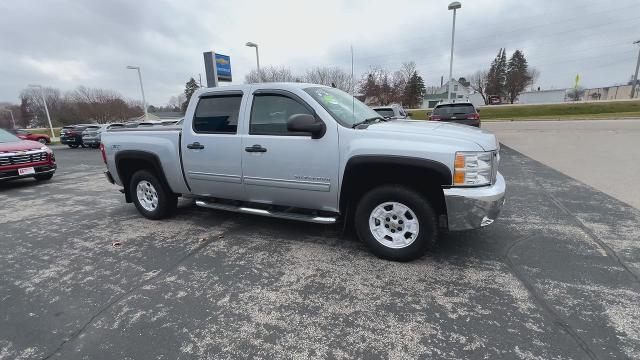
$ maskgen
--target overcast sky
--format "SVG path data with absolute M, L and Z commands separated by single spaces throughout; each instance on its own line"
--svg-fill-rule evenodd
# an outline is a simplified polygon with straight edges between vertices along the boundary
M 136 71 L 126 70 L 125 65 L 141 65 L 148 103 L 156 105 L 166 104 L 171 96 L 182 92 L 189 77 L 204 73 L 202 52 L 211 50 L 230 55 L 235 84 L 243 82 L 245 74 L 255 66 L 254 50 L 243 45 L 248 41 L 259 43 L 261 65 L 284 65 L 299 73 L 312 66 L 339 66 L 350 72 L 350 45 L 354 46 L 356 79 L 371 66 L 381 66 L 393 71 L 403 62 L 414 60 L 427 85 L 439 85 L 441 76 L 448 73 L 452 13 L 447 10 L 448 0 L 409 0 L 375 1 L 368 0 L 270 1 L 138 1 L 79 0 L 73 1 L 0 0 L 0 101 L 18 102 L 18 93 L 30 83 L 70 90 L 80 85 L 116 90 L 128 98 L 138 99 L 140 95 Z M 544 89 L 572 86 L 576 73 L 582 77 L 581 84 L 587 87 L 627 83 L 634 70 L 639 47 L 631 43 L 640 39 L 640 0 L 619 0 L 614 3 L 597 0 L 557 1 L 529 0 L 463 0 L 457 19 L 454 77 L 464 76 L 488 66 L 500 47 L 506 47 L 508 55 L 516 49 L 522 49 L 530 64 L 540 71 L 539 85 Z

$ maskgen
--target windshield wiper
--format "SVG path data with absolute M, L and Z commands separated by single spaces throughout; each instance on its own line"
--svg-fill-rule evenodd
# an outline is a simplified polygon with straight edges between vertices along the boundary
M 352 128 L 355 128 L 361 125 L 373 123 L 376 120 L 387 121 L 389 120 L 381 116 L 375 116 L 373 117 L 367 118 L 362 121 L 358 122 L 353 124 Z

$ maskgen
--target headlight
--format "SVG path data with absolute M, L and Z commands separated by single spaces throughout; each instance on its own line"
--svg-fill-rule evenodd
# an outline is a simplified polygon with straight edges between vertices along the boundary
M 494 160 L 495 152 L 489 151 L 491 152 L 457 152 L 455 156 L 454 169 L 454 177 L 453 186 L 478 186 L 491 184 L 494 177 L 494 169 L 497 165 Z

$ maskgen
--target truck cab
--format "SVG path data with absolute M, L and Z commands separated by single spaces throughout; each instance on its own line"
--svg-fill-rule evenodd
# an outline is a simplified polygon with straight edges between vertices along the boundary
M 163 218 L 174 210 L 178 195 L 194 196 L 198 206 L 276 217 L 330 224 L 339 221 L 352 222 L 361 238 L 380 257 L 396 260 L 408 260 L 418 257 L 434 243 L 439 231 L 478 228 L 490 224 L 498 215 L 504 194 L 504 181 L 498 171 L 498 144 L 493 134 L 464 126 L 419 121 L 386 119 L 348 94 L 334 88 L 312 84 L 288 83 L 267 83 L 200 89 L 192 96 L 181 127 L 160 127 L 110 130 L 103 135 L 103 152 L 110 180 L 124 187 L 127 200 L 133 202 L 143 215 L 153 219 Z

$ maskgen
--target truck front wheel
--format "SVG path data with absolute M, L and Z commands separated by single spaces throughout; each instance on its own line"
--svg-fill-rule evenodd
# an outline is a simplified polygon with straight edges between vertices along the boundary
M 436 215 L 428 200 L 422 195 L 407 187 L 395 185 L 386 185 L 375 188 L 364 195 L 358 203 L 355 214 L 355 226 L 359 237 L 375 255 L 382 258 L 395 261 L 409 261 L 421 257 L 425 251 L 434 245 L 437 237 L 437 228 Z
M 154 174 L 146 170 L 139 170 L 132 176 L 129 188 L 131 198 L 139 212 L 145 217 L 154 220 L 161 219 L 171 214 L 177 206 L 177 196 L 166 189 Z

